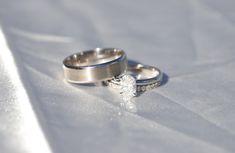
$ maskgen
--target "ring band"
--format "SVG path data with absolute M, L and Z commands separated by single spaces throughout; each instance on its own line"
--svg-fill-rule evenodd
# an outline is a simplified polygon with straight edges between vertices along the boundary
M 89 50 L 73 54 L 64 59 L 63 63 L 63 67 L 65 79 L 69 82 L 74 83 L 94 83 L 111 79 L 116 76 L 118 76 L 124 73 L 127 68 L 127 58 L 125 53 L 123 50 L 115 48 L 97 48 L 93 50 Z
M 141 92 L 145 91 L 150 90 L 161 85 L 162 77 L 162 72 L 157 68 L 156 67 L 139 64 L 133 65 L 129 64 L 128 67 L 128 71 L 133 74 L 130 75 L 134 75 L 136 79 L 136 86 L 137 92 Z

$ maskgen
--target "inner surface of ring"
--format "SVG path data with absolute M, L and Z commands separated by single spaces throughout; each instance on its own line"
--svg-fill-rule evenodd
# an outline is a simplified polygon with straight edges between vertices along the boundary
M 136 66 L 134 67 L 132 66 L 128 66 L 128 69 L 127 74 L 131 75 L 137 79 L 138 80 L 152 79 L 153 78 L 158 76 L 159 75 L 159 71 L 152 67 L 138 66 L 140 67 Z
M 107 63 L 117 59 L 124 55 L 124 52 L 120 50 L 116 49 L 99 49 L 97 50 L 92 50 L 84 52 L 81 52 L 73 55 L 69 57 L 65 60 L 65 65 L 70 66 L 79 67 L 86 66 L 90 66 L 94 65 Z

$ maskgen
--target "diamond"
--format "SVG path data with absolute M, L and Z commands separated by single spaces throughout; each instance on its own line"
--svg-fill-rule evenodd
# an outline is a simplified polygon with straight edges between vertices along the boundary
M 136 82 L 135 78 L 130 75 L 125 75 L 120 78 L 120 83 L 121 89 L 120 87 L 120 92 L 122 96 L 124 101 L 129 102 L 131 98 L 135 96 L 136 94 Z

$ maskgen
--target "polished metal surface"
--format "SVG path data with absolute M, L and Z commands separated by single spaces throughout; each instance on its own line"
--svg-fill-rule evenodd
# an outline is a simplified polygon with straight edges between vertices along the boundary
M 144 65 L 140 64 L 128 64 L 127 73 L 128 73 L 134 77 L 135 77 L 137 86 L 138 85 L 146 85 L 154 83 L 160 83 L 162 79 L 162 73 L 158 68 L 151 66 Z
M 123 50 L 115 48 L 95 48 L 97 49 L 84 51 L 74 54 L 73 54 L 64 59 L 63 63 L 63 67 L 65 79 L 69 82 L 74 83 L 94 83 L 111 79 L 116 76 L 120 75 L 126 71 L 127 67 L 127 58 L 125 53 Z

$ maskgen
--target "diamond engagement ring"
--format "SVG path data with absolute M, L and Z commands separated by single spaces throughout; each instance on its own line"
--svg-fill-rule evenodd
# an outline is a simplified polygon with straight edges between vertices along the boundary
M 137 94 L 138 93 L 153 89 L 154 88 L 160 85 L 162 80 L 162 75 L 161 71 L 157 68 L 156 67 L 148 66 L 140 64 L 128 64 L 127 71 L 123 74 L 112 79 L 113 80 L 106 81 L 106 83 L 107 85 L 116 89 L 119 89 L 120 94 L 121 94 L 124 101 L 128 102 L 130 101 L 132 97 L 136 96 Z
M 97 48 L 93 50 L 89 50 L 73 54 L 64 59 L 63 63 L 63 67 L 65 79 L 69 82 L 74 83 L 81 83 L 79 84 L 88 83 L 94 83 L 112 79 L 114 77 L 123 74 L 127 68 L 127 58 L 125 53 L 123 50 L 115 48 Z

